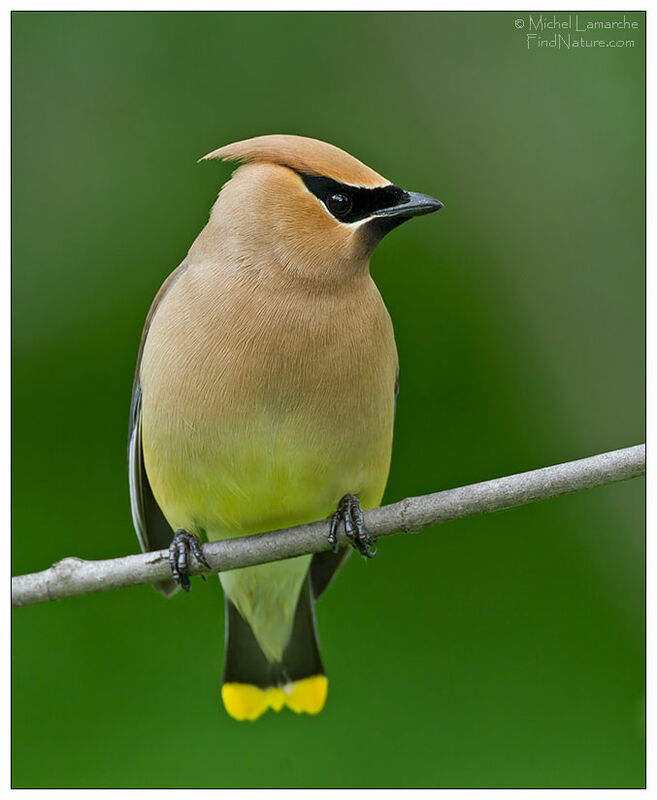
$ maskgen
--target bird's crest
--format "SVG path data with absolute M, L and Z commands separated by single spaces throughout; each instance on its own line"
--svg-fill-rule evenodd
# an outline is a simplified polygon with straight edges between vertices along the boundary
M 260 136 L 244 140 L 224 146 L 205 155 L 201 160 L 219 159 L 225 161 L 235 161 L 279 164 L 300 173 L 329 177 L 339 182 L 356 186 L 371 187 L 388 185 L 389 181 L 346 152 L 335 146 L 316 139 L 301 136 L 280 134 Z

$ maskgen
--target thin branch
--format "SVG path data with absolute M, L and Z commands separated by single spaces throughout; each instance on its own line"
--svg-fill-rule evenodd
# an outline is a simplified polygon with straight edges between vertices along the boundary
M 431 525 L 482 513 L 500 510 L 645 474 L 645 445 L 638 445 L 578 460 L 458 488 L 412 498 L 365 512 L 365 523 L 369 533 L 378 538 L 400 532 L 411 533 Z M 100 561 L 88 561 L 77 558 L 65 558 L 44 571 L 12 578 L 12 603 L 15 607 L 157 581 L 170 577 L 167 550 Z M 223 571 L 327 550 L 328 521 L 325 520 L 282 530 L 205 544 L 203 551 L 212 569 L 208 571 L 193 565 L 189 574 Z M 345 543 L 344 533 L 340 535 L 340 543 Z

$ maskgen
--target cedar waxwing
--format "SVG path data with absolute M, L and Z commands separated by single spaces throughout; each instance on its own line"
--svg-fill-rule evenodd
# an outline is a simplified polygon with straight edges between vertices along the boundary
M 404 191 L 337 147 L 306 137 L 271 134 L 224 146 L 203 158 L 244 162 L 222 188 L 207 223 L 182 263 L 163 283 L 147 316 L 138 357 L 130 418 L 129 467 L 133 520 L 143 551 L 169 548 L 173 580 L 156 585 L 165 594 L 190 586 L 186 568 L 191 554 L 204 563 L 198 539 L 217 540 L 269 531 L 331 517 L 330 543 L 341 523 L 354 548 L 371 558 L 375 548 L 363 525 L 362 510 L 380 505 L 389 470 L 398 379 L 398 361 L 391 319 L 369 272 L 369 260 L 381 237 L 406 219 L 441 209 L 442 203 L 428 196 Z M 351 549 L 343 549 L 220 573 L 226 607 L 226 648 L 222 695 L 227 712 L 236 719 L 255 719 L 270 707 L 317 714 L 326 702 L 327 683 L 315 633 L 314 605 Z

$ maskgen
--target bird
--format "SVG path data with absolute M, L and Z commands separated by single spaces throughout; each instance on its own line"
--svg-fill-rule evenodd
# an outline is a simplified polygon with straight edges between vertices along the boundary
M 398 355 L 390 316 L 370 273 L 370 258 L 383 236 L 409 218 L 439 210 L 444 204 L 430 196 L 403 190 L 339 147 L 309 137 L 277 134 L 258 136 L 218 148 L 199 160 L 237 162 L 237 167 L 221 189 L 207 221 L 182 263 L 166 278 L 149 309 L 139 348 L 130 410 L 128 466 L 133 523 L 143 552 L 168 549 L 172 577 L 154 585 L 165 595 L 190 587 L 189 564 L 192 557 L 208 568 L 200 543 L 256 534 L 326 519 L 330 547 L 325 552 L 219 573 L 225 599 L 226 645 L 221 695 L 226 712 L 235 720 L 255 720 L 269 709 L 318 714 L 326 703 L 328 684 L 317 639 L 314 605 L 353 549 L 371 559 L 377 544 L 364 527 L 363 510 L 380 505 L 389 473 L 399 378 Z M 344 526 L 346 546 L 338 543 L 339 526 Z

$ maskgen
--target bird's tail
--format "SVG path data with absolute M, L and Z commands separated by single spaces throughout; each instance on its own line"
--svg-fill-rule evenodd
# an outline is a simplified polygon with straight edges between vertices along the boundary
M 318 714 L 322 709 L 326 699 L 328 684 L 321 659 L 316 632 L 314 611 L 309 578 L 307 576 L 301 588 L 290 641 L 285 650 L 281 663 L 270 663 L 260 648 L 250 627 L 230 600 L 225 597 L 226 619 L 226 650 L 222 692 L 223 703 L 229 715 L 238 720 L 255 720 L 269 708 L 279 712 L 284 705 L 298 713 Z

